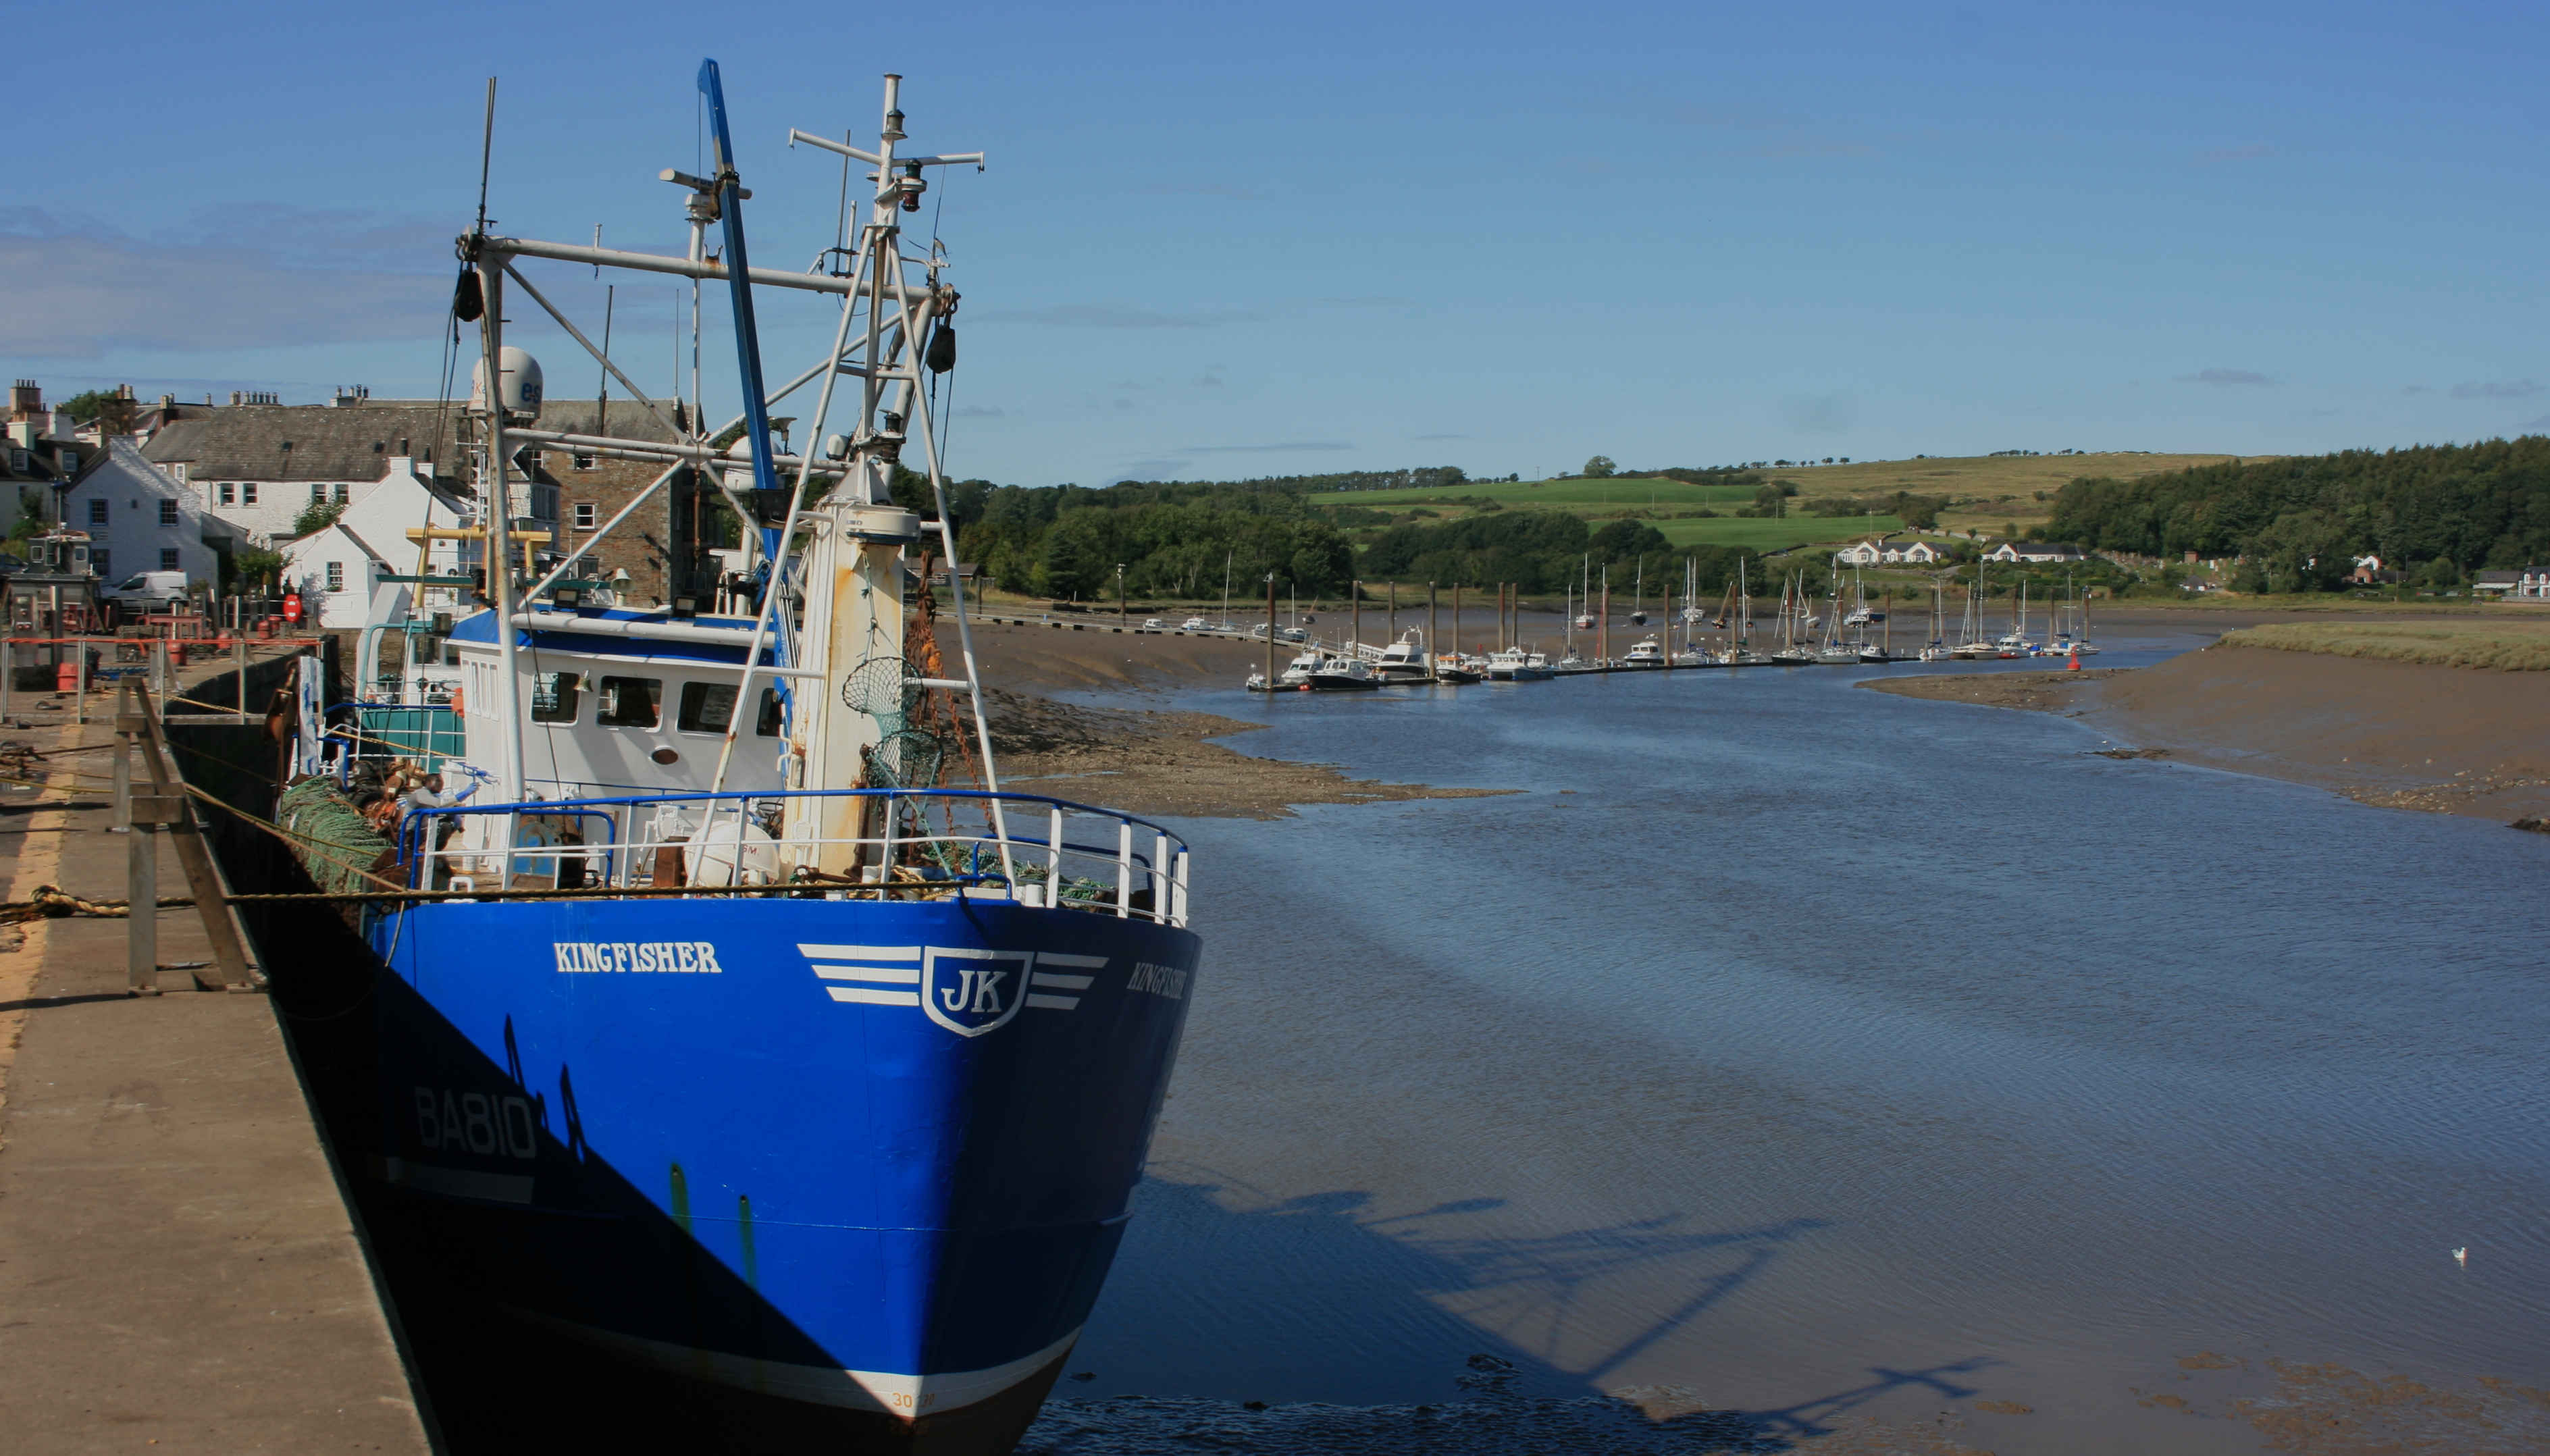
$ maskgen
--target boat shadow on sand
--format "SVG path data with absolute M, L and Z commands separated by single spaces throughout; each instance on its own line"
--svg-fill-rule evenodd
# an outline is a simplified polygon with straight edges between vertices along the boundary
M 1612 1377 L 1773 1269 L 1793 1243 L 1827 1225 L 1814 1217 L 1727 1229 L 1693 1228 L 1677 1213 L 1515 1238 L 1460 1233 L 1464 1215 L 1495 1213 L 1505 1201 L 1473 1198 L 1390 1217 L 1373 1213 L 1371 1195 L 1346 1190 L 1265 1203 L 1231 1195 L 1230 1182 L 1189 1167 L 1163 1167 L 1140 1187 L 1127 1246 L 1070 1368 L 1020 1448 L 1037 1456 L 1124 1456 L 1210 1449 L 1320 1456 L 1374 1452 L 1569 1451 L 1671 1454 L 1788 1451 L 1832 1434 L 1871 1404 L 1919 1391 L 1949 1401 L 1978 1394 L 1958 1379 L 1995 1363 L 1979 1356 L 1917 1369 L 1870 1369 L 1867 1381 L 1780 1408 L 1713 1409 L 1695 1388 L 1614 1385 Z M 1590 1310 L 1601 1284 L 1613 1306 L 1624 1276 L 1647 1295 L 1631 1318 Z

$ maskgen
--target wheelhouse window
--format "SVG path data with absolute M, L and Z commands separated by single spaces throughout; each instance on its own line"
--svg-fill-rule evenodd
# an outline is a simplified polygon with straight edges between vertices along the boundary
M 609 676 L 598 678 L 597 725 L 651 729 L 659 726 L 662 683 L 656 679 Z
M 736 695 L 736 685 L 732 683 L 689 682 L 683 684 L 677 714 L 677 728 L 684 732 L 723 734 L 731 723 Z M 764 687 L 761 691 L 755 730 L 756 736 L 773 737 L 778 736 L 781 718 L 779 698 L 775 689 Z
M 570 724 L 576 721 L 580 699 L 580 675 L 572 672 L 548 672 L 534 674 L 531 715 L 532 722 L 549 724 Z

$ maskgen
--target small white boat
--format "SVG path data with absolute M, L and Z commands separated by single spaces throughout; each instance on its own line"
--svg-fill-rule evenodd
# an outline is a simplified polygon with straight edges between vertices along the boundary
M 1277 678 L 1276 685 L 1279 689 L 1309 689 L 1313 675 L 1319 671 L 1325 661 L 1325 654 L 1318 649 L 1304 651 L 1291 661 Z
M 1372 664 L 1358 657 L 1329 657 L 1310 674 L 1308 685 L 1313 691 L 1369 691 L 1377 688 L 1381 681 L 1375 672 Z
M 1374 675 L 1382 682 L 1422 682 L 1432 676 L 1420 632 L 1417 629 L 1411 629 L 1398 640 L 1387 645 L 1373 666 Z
M 1621 666 L 1636 668 L 1662 667 L 1665 662 L 1665 653 L 1658 636 L 1651 635 L 1641 639 L 1631 646 L 1621 660 Z
M 1543 653 L 1520 647 L 1512 647 L 1488 654 L 1486 674 L 1490 680 L 1519 682 L 1550 679 L 1555 675 L 1555 669 Z
M 1179 630 L 1186 631 L 1202 631 L 1212 630 L 1212 625 L 1200 616 L 1187 619 L 1180 626 Z

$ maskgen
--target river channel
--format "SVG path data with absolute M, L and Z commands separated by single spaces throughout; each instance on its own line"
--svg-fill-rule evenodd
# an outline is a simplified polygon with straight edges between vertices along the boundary
M 1206 953 L 1183 1057 L 1124 1254 L 1030 1451 L 1188 1450 L 1167 1433 L 1207 1423 L 1252 1450 L 1392 1450 L 1412 1421 L 1474 1418 L 1477 1449 L 1859 1449 L 2044 1451 L 2255 1451 L 2299 1361 L 2461 1391 L 2484 1377 L 2550 1385 L 2550 839 L 2464 818 L 2374 809 L 2310 788 L 2158 761 L 2114 761 L 2094 723 L 1855 691 L 1860 668 L 1687 672 L 1344 696 L 1189 693 L 1178 704 L 1273 725 L 1232 746 L 1386 779 L 1510 788 L 1510 797 L 1311 808 L 1284 822 L 1188 821 Z M 2167 654 L 2155 643 L 2097 663 L 2129 667 Z

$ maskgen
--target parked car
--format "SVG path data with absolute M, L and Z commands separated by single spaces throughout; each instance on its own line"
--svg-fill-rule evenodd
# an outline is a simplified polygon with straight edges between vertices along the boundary
M 185 572 L 172 570 L 136 573 L 115 587 L 101 589 L 98 594 L 101 601 L 114 603 L 130 614 L 165 610 L 184 605 L 188 599 L 188 581 Z

